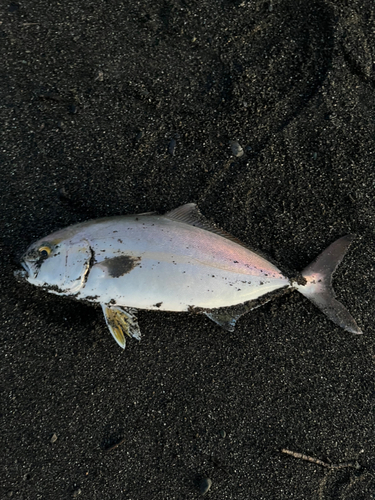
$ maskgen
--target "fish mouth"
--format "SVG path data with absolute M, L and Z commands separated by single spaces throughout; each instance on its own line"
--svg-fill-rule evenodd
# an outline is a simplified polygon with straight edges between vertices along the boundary
M 25 263 L 27 262 L 21 261 L 21 265 L 24 269 L 24 271 L 19 271 L 21 272 L 25 272 L 27 277 L 29 274 L 29 268 L 27 264 Z
M 27 279 L 29 278 L 31 274 L 30 269 L 26 262 L 22 260 L 21 262 L 21 266 L 24 268 L 22 270 L 18 270 L 14 272 L 14 276 L 18 279 L 20 280 Z

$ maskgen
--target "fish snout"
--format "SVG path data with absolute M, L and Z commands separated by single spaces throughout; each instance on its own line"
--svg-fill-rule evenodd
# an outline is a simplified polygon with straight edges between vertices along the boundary
M 26 262 L 22 259 L 21 262 L 20 262 L 23 269 L 21 269 L 14 271 L 14 275 L 15 277 L 18 281 L 22 281 L 29 278 L 32 273 L 31 272 L 30 268 Z
M 22 269 L 23 270 L 17 270 L 13 273 L 15 277 L 18 281 L 22 281 L 28 277 L 28 272 L 26 270 Z

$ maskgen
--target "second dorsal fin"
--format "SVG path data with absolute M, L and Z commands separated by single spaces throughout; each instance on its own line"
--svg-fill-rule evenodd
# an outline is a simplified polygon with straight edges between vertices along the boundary
M 165 214 L 164 217 L 176 221 L 185 223 L 208 231 L 221 236 L 242 246 L 248 248 L 247 246 L 243 244 L 240 240 L 233 236 L 229 233 L 217 227 L 203 216 L 195 203 L 190 203 L 181 206 Z

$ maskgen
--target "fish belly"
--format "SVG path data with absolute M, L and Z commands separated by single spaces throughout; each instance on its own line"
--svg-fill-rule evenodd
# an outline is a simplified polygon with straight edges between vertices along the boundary
M 263 279 L 256 276 L 237 274 L 215 268 L 188 263 L 179 262 L 174 265 L 165 262 L 147 261 L 142 260 L 142 267 L 138 266 L 128 274 L 117 278 L 107 276 L 105 271 L 99 266 L 93 268 L 85 288 L 85 296 L 91 296 L 96 302 L 117 304 L 122 306 L 146 309 L 157 309 L 171 311 L 185 311 L 191 308 L 198 308 L 211 309 L 230 306 L 253 300 L 265 294 L 283 287 L 289 285 L 289 281 L 285 279 Z

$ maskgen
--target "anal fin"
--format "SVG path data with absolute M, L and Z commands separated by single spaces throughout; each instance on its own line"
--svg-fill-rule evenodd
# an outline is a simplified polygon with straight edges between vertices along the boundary
M 106 304 L 101 304 L 107 325 L 112 335 L 121 348 L 125 348 L 126 342 L 126 336 L 135 338 L 140 341 L 141 336 L 138 324 L 137 315 L 136 317 L 137 310 L 133 308 L 125 308 L 118 306 L 110 306 Z
M 273 298 L 281 296 L 288 292 L 289 287 L 287 286 L 269 293 L 250 301 L 229 307 L 207 310 L 202 311 L 205 315 L 224 329 L 231 332 L 235 329 L 236 322 L 242 315 L 263 305 L 268 302 Z
M 213 310 L 209 312 L 203 313 L 210 319 L 220 326 L 225 330 L 230 332 L 234 331 L 236 322 L 242 314 L 236 315 L 232 315 L 230 311 L 223 310 L 222 308 L 218 310 Z

